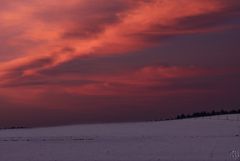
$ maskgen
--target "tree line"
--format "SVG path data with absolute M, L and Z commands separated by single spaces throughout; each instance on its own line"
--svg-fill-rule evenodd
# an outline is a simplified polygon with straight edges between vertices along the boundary
M 194 118 L 201 117 L 212 116 L 219 115 L 234 114 L 238 114 L 240 113 L 240 109 L 236 110 L 229 110 L 231 111 L 224 110 L 216 111 L 214 110 L 210 112 L 203 111 L 201 112 L 197 112 L 190 114 L 183 114 L 177 115 L 175 119 L 179 119 Z

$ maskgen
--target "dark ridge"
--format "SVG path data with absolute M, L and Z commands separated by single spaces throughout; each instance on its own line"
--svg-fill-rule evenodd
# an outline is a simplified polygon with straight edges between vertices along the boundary
M 240 109 L 236 110 L 232 110 L 228 111 L 224 110 L 216 111 L 214 110 L 210 112 L 203 111 L 201 112 L 197 112 L 190 114 L 183 114 L 177 115 L 175 119 L 180 119 L 195 118 L 201 117 L 212 116 L 220 115 L 235 114 L 240 114 Z

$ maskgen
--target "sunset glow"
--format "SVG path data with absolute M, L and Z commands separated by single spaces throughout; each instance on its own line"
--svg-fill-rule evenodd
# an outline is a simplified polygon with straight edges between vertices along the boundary
M 240 55 L 240 49 L 239 45 L 240 39 L 240 2 L 236 0 L 100 0 L 96 1 L 88 0 L 70 0 L 66 1 L 48 0 L 19 0 L 13 1 L 1 0 L 0 13 L 0 43 L 0 121 L 2 125 L 23 124 L 28 126 L 49 125 L 88 122 L 137 121 L 171 117 L 182 112 L 189 112 L 205 110 L 240 108 Z

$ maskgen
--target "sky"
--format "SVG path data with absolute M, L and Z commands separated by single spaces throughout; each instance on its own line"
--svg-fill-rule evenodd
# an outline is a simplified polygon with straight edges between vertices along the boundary
M 225 109 L 225 110 L 240 109 L 240 29 L 240 0 L 70 0 L 66 1 L 52 0 L 0 0 L 0 112 L 0 126 L 47 126 L 67 124 L 133 121 L 147 121 L 173 117 L 178 114 Z

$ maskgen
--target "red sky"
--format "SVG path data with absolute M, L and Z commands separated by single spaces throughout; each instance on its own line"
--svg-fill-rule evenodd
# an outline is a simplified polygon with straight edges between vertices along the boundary
M 159 119 L 167 117 L 174 116 L 179 113 L 218 109 L 236 109 L 240 107 L 240 64 L 239 48 L 240 34 L 240 2 L 236 0 L 87 0 L 70 0 L 66 1 L 48 0 L 17 0 L 13 2 L 8 0 L 1 0 L 0 13 L 0 43 L 0 122 L 0 126 L 22 125 L 33 126 L 52 125 L 87 122 L 138 121 Z

